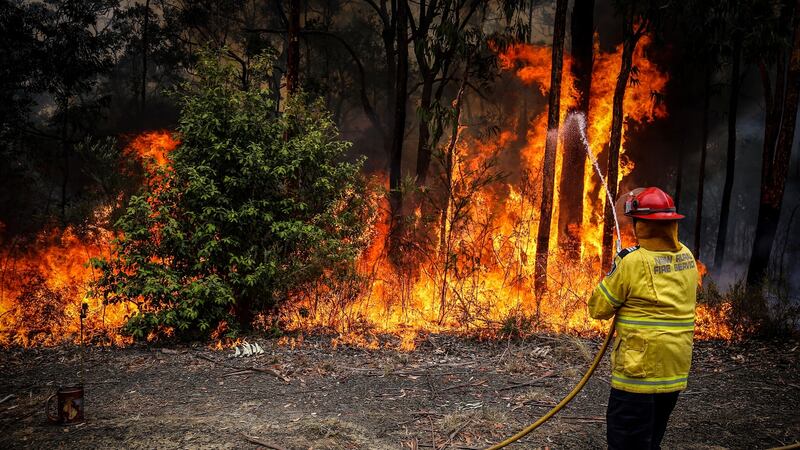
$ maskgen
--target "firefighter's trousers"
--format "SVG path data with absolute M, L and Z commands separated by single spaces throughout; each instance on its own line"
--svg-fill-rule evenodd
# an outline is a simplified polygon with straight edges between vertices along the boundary
M 658 450 L 665 433 L 668 420 L 677 400 L 679 392 L 649 394 L 633 393 L 612 388 L 609 399 L 607 413 L 607 438 L 609 450 Z

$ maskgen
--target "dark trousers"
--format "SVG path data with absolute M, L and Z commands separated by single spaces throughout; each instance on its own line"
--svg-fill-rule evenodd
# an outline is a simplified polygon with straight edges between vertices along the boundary
M 658 450 L 665 433 L 668 420 L 678 398 L 678 392 L 653 394 L 646 394 L 632 393 L 612 388 L 609 399 L 607 413 L 607 438 L 609 450 Z

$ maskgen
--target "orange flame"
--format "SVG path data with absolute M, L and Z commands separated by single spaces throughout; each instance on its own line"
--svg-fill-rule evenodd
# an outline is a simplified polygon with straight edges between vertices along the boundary
M 109 243 L 113 237 L 109 231 L 98 229 L 85 236 L 78 236 L 73 228 L 69 227 L 64 230 L 52 229 L 41 233 L 33 243 L 24 247 L 11 243 L 4 245 L 0 253 L 2 264 L 0 268 L 0 324 L 3 331 L 0 335 L 0 345 L 55 345 L 64 342 L 78 342 L 80 338 L 80 315 L 83 302 L 88 305 L 87 316 L 84 322 L 84 336 L 88 342 L 101 337 L 103 343 L 121 345 L 126 341 L 117 332 L 131 310 L 128 305 L 105 305 L 102 299 L 92 298 L 87 294 L 89 285 L 96 275 L 88 266 L 89 259 L 107 253 Z
M 490 139 L 471 138 L 464 132 L 454 150 L 451 191 L 446 215 L 437 215 L 418 206 L 405 226 L 411 235 L 429 242 L 401 247 L 411 255 L 388 255 L 387 243 L 395 225 L 385 196 L 373 195 L 378 213 L 370 230 L 371 242 L 358 260 L 358 278 L 322 283 L 314 290 L 295 293 L 282 312 L 290 327 L 305 330 L 329 326 L 341 332 L 332 345 L 355 345 L 371 349 L 383 346 L 374 333 L 388 332 L 398 336 L 396 349 L 413 350 L 419 332 L 464 331 L 517 334 L 540 330 L 580 333 L 599 333 L 606 325 L 587 316 L 586 301 L 600 277 L 601 232 L 605 199 L 588 160 L 585 167 L 583 209 L 580 259 L 574 260 L 558 250 L 557 227 L 552 227 L 548 272 L 549 293 L 538 299 L 533 294 L 542 161 L 547 134 L 546 111 L 541 111 L 526 126 L 525 142 L 519 143 L 513 124 Z M 95 274 L 85 265 L 89 258 L 109 251 L 112 232 L 100 229 L 90 236 L 79 237 L 72 229 L 48 231 L 24 249 L 0 241 L 0 326 L 0 344 L 49 345 L 64 341 L 75 341 L 81 302 L 89 302 L 88 333 L 106 332 L 115 344 L 124 344 L 117 331 L 131 311 L 129 305 L 103 305 L 102 299 L 88 298 L 86 286 Z M 595 152 L 599 152 L 609 143 L 612 101 L 622 50 L 621 46 L 611 53 L 595 52 L 587 135 Z M 652 101 L 652 92 L 665 89 L 669 77 L 646 58 L 651 39 L 643 37 L 634 55 L 637 81 L 628 87 L 624 100 L 625 128 L 629 122 L 647 123 L 667 116 L 665 105 Z M 550 76 L 550 48 L 520 43 L 499 54 L 501 67 L 544 96 L 548 93 Z M 150 175 L 169 168 L 169 153 L 180 144 L 166 131 L 142 133 L 128 145 L 125 154 L 141 162 Z M 698 337 L 731 339 L 731 331 L 723 326 L 725 310 L 698 309 Z M 519 147 L 518 176 L 508 183 L 481 183 L 496 159 L 509 158 L 507 149 Z M 562 124 L 567 111 L 577 104 L 567 57 L 562 85 Z M 635 164 L 625 153 L 624 128 L 620 165 L 621 185 L 635 169 Z M 560 206 L 557 180 L 552 222 L 557 224 Z M 562 149 L 557 154 L 555 180 L 561 179 Z M 280 342 L 292 346 L 302 345 L 302 335 Z M 157 190 L 163 181 L 156 175 L 148 180 Z M 230 346 L 218 339 L 217 348 Z M 385 177 L 372 182 L 385 184 Z
M 336 292 L 326 292 L 333 300 L 321 304 L 313 293 L 302 303 L 305 314 L 288 313 L 290 322 L 299 329 L 333 325 L 344 335 L 363 333 L 364 329 L 401 334 L 404 349 L 413 349 L 415 330 L 435 331 L 481 329 L 510 332 L 524 328 L 583 333 L 599 333 L 606 325 L 587 316 L 586 301 L 599 279 L 604 199 L 597 178 L 587 160 L 585 169 L 581 256 L 580 261 L 574 261 L 558 250 L 557 227 L 551 227 L 548 274 L 549 294 L 538 300 L 532 294 L 538 220 L 540 175 L 547 131 L 547 110 L 536 115 L 527 125 L 527 138 L 521 150 L 521 181 L 500 186 L 488 186 L 469 193 L 471 205 L 461 222 L 439 216 L 433 223 L 425 223 L 418 207 L 412 218 L 416 229 L 440 229 L 436 242 L 429 246 L 437 254 L 423 256 L 416 267 L 397 267 L 387 259 L 385 244 L 390 232 L 388 212 L 376 225 L 373 245 L 361 256 L 361 273 L 367 280 L 367 293 L 348 302 Z M 663 91 L 670 78 L 646 57 L 652 40 L 645 35 L 634 53 L 635 77 L 626 91 L 624 106 L 623 144 L 620 161 L 620 185 L 635 168 L 635 164 L 626 154 L 625 130 L 630 122 L 647 123 L 667 116 L 665 104 L 654 101 L 654 93 Z M 595 52 L 587 135 L 596 154 L 607 146 L 610 136 L 613 96 L 622 53 L 621 45 L 612 53 Z M 491 158 L 512 146 L 516 138 L 511 125 L 490 141 L 461 138 L 454 155 L 453 188 L 455 196 L 463 194 Z M 511 46 L 498 55 L 501 67 L 545 97 L 550 87 L 550 47 L 520 44 Z M 578 101 L 569 69 L 570 60 L 566 57 L 562 90 L 561 122 Z M 707 325 L 718 323 L 719 317 L 708 318 L 702 309 L 699 324 L 702 337 L 731 337 Z M 443 275 L 443 261 L 450 257 L 443 248 L 442 235 L 451 237 L 453 265 L 446 265 L 450 279 Z M 376 342 L 362 337 L 341 337 L 337 342 L 374 348 Z M 559 206 L 557 181 L 552 223 L 558 223 Z M 560 180 L 562 160 L 560 148 L 557 159 L 555 180 Z M 632 231 L 624 235 L 629 244 L 633 243 Z
M 131 304 L 106 304 L 103 299 L 89 296 L 89 286 L 99 275 L 88 265 L 90 258 L 108 256 L 115 233 L 105 228 L 95 227 L 80 233 L 73 227 L 63 229 L 53 228 L 43 231 L 31 241 L 16 240 L 4 241 L 0 233 L 0 345 L 52 345 L 80 341 L 82 303 L 88 306 L 84 321 L 84 341 L 101 344 L 124 345 L 130 341 L 118 332 L 135 307 Z M 151 173 L 157 168 L 167 168 L 169 163 L 167 155 L 179 145 L 166 131 L 139 134 L 122 153 L 138 161 Z M 110 206 L 102 206 L 94 213 L 98 222 L 106 222 L 111 210 Z

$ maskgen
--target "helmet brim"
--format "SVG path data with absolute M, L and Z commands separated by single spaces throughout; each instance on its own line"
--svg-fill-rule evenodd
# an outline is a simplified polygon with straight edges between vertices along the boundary
M 627 215 L 630 217 L 646 220 L 678 220 L 686 218 L 684 215 L 672 212 L 656 212 L 658 213 L 638 214 L 634 213 Z

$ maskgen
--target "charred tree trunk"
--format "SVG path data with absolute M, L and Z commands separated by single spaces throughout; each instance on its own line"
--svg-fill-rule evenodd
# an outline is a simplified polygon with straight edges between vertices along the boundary
M 622 136 L 622 128 L 624 120 L 623 103 L 626 89 L 631 72 L 633 55 L 638 41 L 644 33 L 646 24 L 640 24 L 637 30 L 634 30 L 633 18 L 629 17 L 625 19 L 624 30 L 624 38 L 622 58 L 620 71 L 616 83 L 613 99 L 611 132 L 608 155 L 607 183 L 611 199 L 616 199 L 618 187 L 619 159 Z M 615 221 L 613 206 L 610 201 L 606 200 L 604 215 L 603 236 L 602 246 L 603 250 L 602 265 L 604 272 L 610 268 L 613 258 L 614 225 Z
M 439 325 L 443 323 L 447 313 L 447 286 L 449 273 L 451 268 L 452 250 L 452 231 L 453 221 L 451 213 L 451 205 L 453 198 L 453 175 L 454 155 L 460 131 L 460 121 L 463 97 L 468 77 L 468 63 L 461 84 L 454 103 L 454 115 L 449 144 L 446 151 L 444 163 L 445 177 L 445 202 L 440 215 L 440 252 L 442 263 L 442 281 L 440 291 Z
M 777 137 L 773 140 L 769 136 L 765 136 L 759 210 L 754 245 L 748 269 L 747 283 L 749 287 L 754 287 L 761 283 L 767 272 L 780 215 L 784 191 L 789 167 L 797 117 L 800 86 L 800 0 L 794 6 L 792 47 L 788 68 L 785 72 L 782 63 L 777 66 L 777 77 L 773 102 L 776 113 L 767 115 L 767 129 L 777 129 Z M 786 73 L 785 84 L 782 78 L 782 73 Z
M 384 147 L 387 157 L 387 161 L 391 161 L 392 150 L 394 143 L 394 138 L 391 131 L 394 124 L 393 116 L 395 111 L 393 102 L 396 96 L 396 77 L 398 73 L 396 63 L 397 49 L 401 44 L 395 41 L 398 35 L 396 28 L 396 12 L 393 12 L 393 17 L 390 19 L 385 12 L 382 15 L 384 24 L 381 36 L 384 44 L 386 68 L 386 81 L 385 85 L 386 93 L 386 99 L 384 118 L 385 124 L 389 132 L 383 132 Z
M 416 169 L 416 182 L 418 186 L 424 186 L 426 182 L 432 154 L 431 144 L 430 121 L 431 121 L 430 114 L 433 93 L 434 73 L 427 72 L 423 74 L 423 81 L 422 92 L 420 98 L 420 116 L 419 123 L 417 160 Z
M 406 114 L 407 89 L 408 77 L 408 9 L 405 1 L 398 2 L 396 27 L 397 37 L 397 62 L 396 66 L 397 72 L 395 78 L 394 121 L 392 126 L 391 139 L 390 171 L 389 178 L 390 200 L 393 217 L 396 219 L 393 228 L 393 235 L 396 239 L 399 229 L 398 220 L 402 214 L 401 171 Z
M 142 34 L 142 63 L 141 86 L 141 104 L 140 102 L 141 111 L 144 111 L 146 104 L 147 67 L 148 51 L 149 24 L 150 12 L 150 0 L 146 0 L 145 5 Z
M 586 153 L 579 139 L 573 138 L 565 140 L 560 186 L 561 206 L 559 212 L 559 246 L 566 250 L 571 259 L 576 260 L 580 258 L 580 227 L 582 223 L 585 168 L 586 162 Z M 573 111 L 583 114 L 588 120 L 593 60 L 593 37 L 594 31 L 593 22 L 594 0 L 576 0 L 571 14 L 571 47 L 573 84 L 575 91 L 579 97 L 577 105 Z
M 63 172 L 62 177 L 61 194 L 60 211 L 62 226 L 66 226 L 67 222 L 66 206 L 67 204 L 67 191 L 70 175 L 70 144 L 67 139 L 68 125 L 68 114 L 69 100 L 65 99 L 61 104 L 62 114 L 63 114 L 61 126 L 61 139 Z
M 299 87 L 299 70 L 300 50 L 299 46 L 300 24 L 300 4 L 299 0 L 290 0 L 289 11 L 288 36 L 287 67 L 287 92 L 290 97 L 298 91 Z
M 704 185 L 705 169 L 707 157 L 709 117 L 710 99 L 710 95 L 711 67 L 706 67 L 704 78 L 703 105 L 703 115 L 701 128 L 702 140 L 698 180 L 698 188 L 696 204 L 696 213 L 694 231 L 694 243 L 693 248 L 695 258 L 699 260 L 701 256 L 701 240 L 702 220 L 704 193 Z
M 731 199 L 734 180 L 737 136 L 736 128 L 738 111 L 738 102 L 740 87 L 740 69 L 742 38 L 736 34 L 733 39 L 733 50 L 730 80 L 731 85 L 728 112 L 728 125 L 726 174 L 721 204 L 720 222 L 715 251 L 714 266 L 718 272 L 723 267 L 725 252 Z
M 680 210 L 680 194 L 682 190 L 683 176 L 683 168 L 684 154 L 683 145 L 680 145 L 678 149 L 678 160 L 676 164 L 677 169 L 676 172 L 676 178 L 675 189 L 673 194 L 673 198 L 676 210 Z
M 555 167 L 555 163 L 558 140 L 558 133 L 560 114 L 560 96 L 563 59 L 563 50 L 565 31 L 567 0 L 557 0 L 553 35 L 551 77 L 548 112 L 548 132 L 546 137 L 542 179 L 542 196 L 537 238 L 535 276 L 534 285 L 537 301 L 547 288 L 547 270 L 551 222 L 553 206 Z

